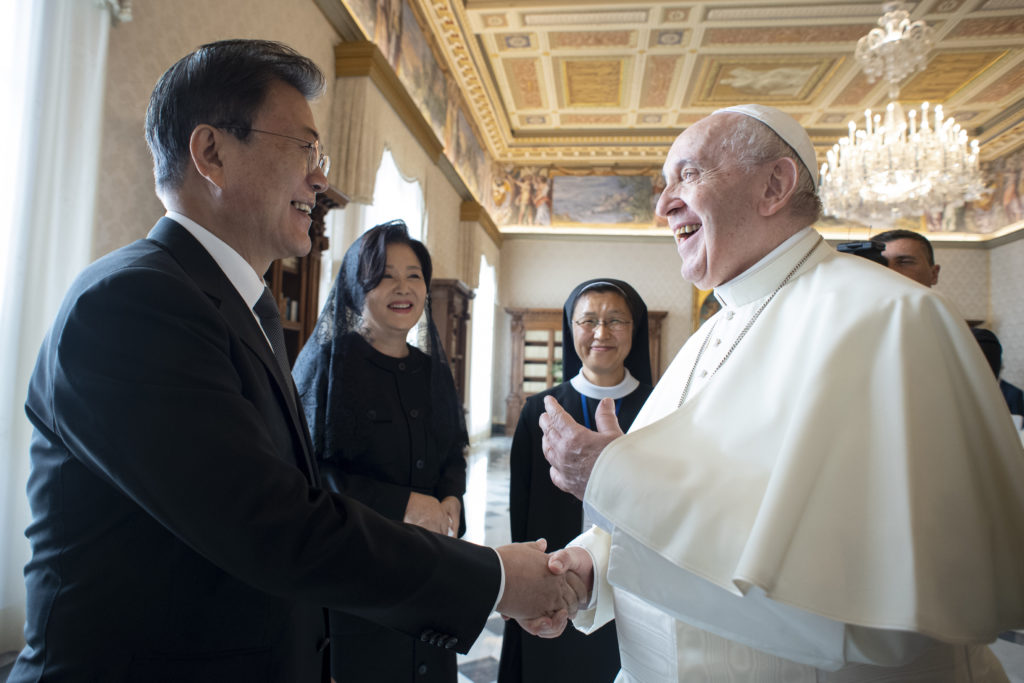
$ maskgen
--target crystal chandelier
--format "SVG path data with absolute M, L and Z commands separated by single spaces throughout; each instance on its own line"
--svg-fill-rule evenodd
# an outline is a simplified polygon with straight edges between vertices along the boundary
M 966 201 L 980 198 L 986 191 L 979 169 L 978 141 L 968 142 L 967 133 L 950 117 L 945 117 L 941 104 L 931 109 L 928 102 L 922 103 L 920 115 L 914 109 L 905 114 L 897 98 L 900 82 L 924 68 L 931 45 L 931 29 L 922 21 L 911 22 L 907 12 L 899 8 L 899 3 L 886 3 L 877 27 L 858 41 L 855 57 L 872 83 L 882 76 L 889 84 L 889 100 L 884 116 L 865 110 L 865 128 L 859 131 L 853 122 L 849 122 L 849 133 L 828 151 L 820 175 L 820 192 L 826 214 L 868 224 L 882 223 L 889 226 L 895 218 L 919 216 L 961 206 Z

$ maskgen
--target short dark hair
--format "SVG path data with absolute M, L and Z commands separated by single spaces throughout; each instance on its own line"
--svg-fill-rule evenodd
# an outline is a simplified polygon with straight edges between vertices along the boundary
M 387 261 L 387 246 L 394 244 L 404 244 L 410 247 L 418 259 L 423 272 L 425 283 L 429 291 L 432 274 L 432 264 L 430 255 L 424 244 L 409 235 L 406 224 L 400 220 L 394 220 L 375 226 L 363 235 L 360 249 L 358 271 L 358 282 L 364 294 L 376 288 L 384 277 Z
M 244 141 L 273 81 L 280 81 L 295 87 L 307 100 L 319 96 L 325 88 L 325 77 L 314 62 L 282 43 L 262 40 L 226 40 L 203 45 L 180 60 L 163 74 L 152 92 L 146 116 L 145 137 L 154 161 L 154 174 L 157 188 L 176 189 L 183 183 L 189 155 L 189 140 L 196 126 L 204 124 L 231 129 L 232 134 Z
M 916 241 L 925 246 L 928 258 L 929 265 L 934 265 L 934 253 L 933 248 L 929 240 L 923 235 L 917 232 L 903 229 L 893 229 L 871 237 L 871 240 L 887 243 L 901 239 L 911 239 Z

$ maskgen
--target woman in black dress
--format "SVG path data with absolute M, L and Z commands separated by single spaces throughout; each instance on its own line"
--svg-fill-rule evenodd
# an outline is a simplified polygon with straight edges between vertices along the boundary
M 510 511 L 512 541 L 523 541 L 546 537 L 548 552 L 561 548 L 591 525 L 584 519 L 581 501 L 555 487 L 549 476 L 549 466 L 541 450 L 540 416 L 544 411 L 543 398 L 551 394 L 577 422 L 594 430 L 596 406 L 603 397 L 614 398 L 619 425 L 627 431 L 652 390 L 646 304 L 629 284 L 618 280 L 602 279 L 585 281 L 574 289 L 563 309 L 563 383 L 527 399 L 517 425 L 511 450 Z M 597 683 L 613 681 L 620 667 L 614 621 L 587 637 L 569 627 L 558 639 L 548 640 L 528 635 L 513 621 L 507 621 L 505 627 L 498 683 L 534 683 L 574 681 Z
M 465 528 L 462 501 L 466 480 L 465 449 L 467 438 L 462 409 L 431 315 L 428 295 L 432 268 L 429 254 L 422 243 L 410 238 L 403 222 L 395 221 L 371 228 L 349 248 L 314 333 L 298 357 L 293 372 L 313 438 L 314 450 L 325 487 L 355 498 L 390 519 L 412 523 L 442 534 L 461 535 Z M 452 683 L 458 679 L 455 653 L 344 613 L 332 611 L 330 617 L 332 677 L 338 681 L 429 681 Z M 406 338 L 426 310 L 426 325 L 420 349 L 407 343 Z

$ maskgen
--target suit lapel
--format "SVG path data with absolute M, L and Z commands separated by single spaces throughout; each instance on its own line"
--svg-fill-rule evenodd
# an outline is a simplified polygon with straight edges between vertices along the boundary
M 171 219 L 164 217 L 152 229 L 148 238 L 165 248 L 208 296 L 213 300 L 230 327 L 261 361 L 272 378 L 302 447 L 301 465 L 311 483 L 319 485 L 319 477 L 311 456 L 311 443 L 304 416 L 299 408 L 299 401 L 292 377 L 283 374 L 258 322 L 233 285 L 208 252 L 187 230 Z

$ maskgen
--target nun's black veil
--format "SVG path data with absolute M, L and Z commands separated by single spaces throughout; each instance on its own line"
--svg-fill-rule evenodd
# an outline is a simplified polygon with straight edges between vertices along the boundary
M 294 363 L 293 374 L 313 440 L 314 453 L 320 458 L 326 458 L 345 447 L 358 447 L 361 440 L 359 425 L 361 387 L 346 383 L 346 364 L 350 348 L 363 326 L 362 313 L 366 294 L 380 282 L 361 281 L 360 259 L 365 241 L 408 244 L 419 258 L 428 292 L 432 273 L 430 256 L 423 244 L 411 238 L 403 221 L 392 221 L 374 227 L 359 237 L 346 252 L 339 272 L 312 334 Z M 432 315 L 429 295 L 425 304 L 426 325 L 420 325 L 418 348 L 430 356 L 431 427 L 442 453 L 453 447 L 463 448 L 468 442 L 463 410 Z
M 581 371 L 582 363 L 575 349 L 573 338 L 572 315 L 578 299 L 583 293 L 596 289 L 616 291 L 625 299 L 633 320 L 632 348 L 624 361 L 625 366 L 633 377 L 643 384 L 653 385 L 651 369 L 647 309 L 646 305 L 634 288 L 624 281 L 607 278 L 600 278 L 583 282 L 574 289 L 565 303 L 563 310 L 563 355 L 563 380 L 568 381 L 575 377 Z

